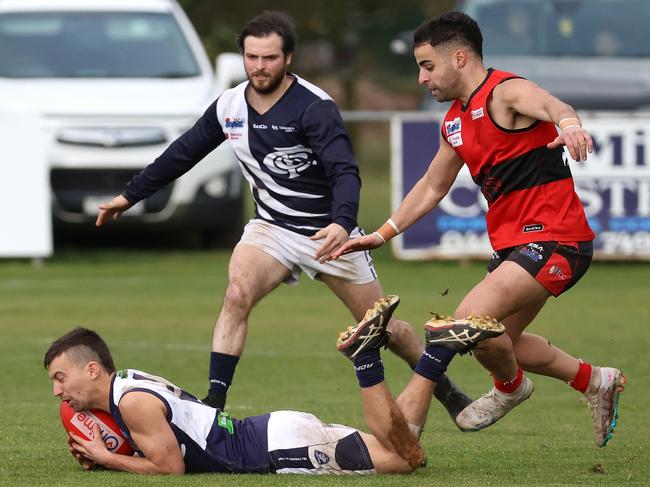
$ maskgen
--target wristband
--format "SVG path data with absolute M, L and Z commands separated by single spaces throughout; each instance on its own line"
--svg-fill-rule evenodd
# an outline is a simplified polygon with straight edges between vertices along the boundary
M 564 132 L 569 128 L 576 127 L 581 128 L 581 125 L 577 124 L 570 124 L 572 125 L 568 125 L 560 129 Z
M 558 126 L 559 126 L 561 130 L 565 130 L 566 128 L 574 126 L 578 126 L 581 127 L 581 123 L 579 119 L 575 117 L 568 117 L 562 119 L 558 122 Z M 564 122 L 568 122 L 569 123 L 563 126 Z
M 385 223 L 375 232 L 386 242 L 396 236 L 400 233 L 397 226 L 393 220 L 391 218 Z
M 379 236 L 382 239 L 383 243 L 386 243 L 386 241 L 382 235 L 377 231 L 376 231 L 371 234 Z
M 397 225 L 392 219 L 393 218 L 389 218 L 386 223 L 390 225 L 397 233 L 397 234 L 401 233 Z

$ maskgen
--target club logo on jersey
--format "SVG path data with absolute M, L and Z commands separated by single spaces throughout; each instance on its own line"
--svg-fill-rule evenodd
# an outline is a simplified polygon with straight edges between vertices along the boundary
M 314 455 L 316 460 L 318 464 L 322 465 L 327 464 L 330 460 L 330 458 L 327 454 L 323 452 L 318 450 L 314 450 Z
M 475 120 L 484 116 L 484 112 L 483 107 L 481 107 L 479 108 L 471 111 L 471 116 L 472 120 Z
M 291 147 L 279 147 L 273 148 L 277 151 L 269 154 L 264 158 L 263 164 L 267 166 L 270 170 L 278 174 L 288 174 L 290 179 L 298 177 L 300 173 L 312 166 L 317 164 L 317 160 L 313 160 L 313 150 L 301 145 L 296 145 Z
M 244 127 L 245 119 L 243 118 L 231 118 L 227 117 L 226 119 L 225 117 L 225 127 L 228 128 L 242 128 Z
M 454 134 L 462 132 L 461 131 L 461 121 L 460 117 L 456 117 L 453 121 L 445 121 L 445 130 L 448 137 Z

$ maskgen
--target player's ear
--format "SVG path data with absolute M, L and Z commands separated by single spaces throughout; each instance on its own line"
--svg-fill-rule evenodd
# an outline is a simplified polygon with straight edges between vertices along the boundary
M 86 370 L 87 370 L 89 375 L 92 380 L 96 380 L 99 376 L 101 372 L 101 367 L 98 362 L 94 361 L 90 361 L 86 366 Z
M 468 58 L 468 54 L 466 49 L 459 49 L 455 51 L 453 59 L 456 67 L 459 68 L 463 68 L 467 63 Z
M 287 66 L 291 65 L 293 53 L 289 53 L 285 55 L 285 62 Z

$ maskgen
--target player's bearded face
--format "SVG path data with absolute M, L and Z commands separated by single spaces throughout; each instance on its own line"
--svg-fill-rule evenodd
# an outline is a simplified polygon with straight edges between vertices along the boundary
M 415 47 L 414 51 L 415 59 L 419 66 L 419 73 L 418 82 L 431 92 L 432 96 L 439 102 L 451 101 L 457 99 L 460 95 L 461 79 L 461 75 L 459 71 L 455 69 L 449 51 L 442 48 L 435 48 L 428 44 L 425 44 Z
M 291 59 L 291 54 L 285 55 L 282 50 L 283 44 L 282 38 L 275 33 L 268 36 L 259 38 L 258 37 L 248 36 L 244 41 L 244 64 L 247 77 L 252 88 L 257 92 L 261 94 L 269 94 L 274 92 L 282 83 L 286 75 Z

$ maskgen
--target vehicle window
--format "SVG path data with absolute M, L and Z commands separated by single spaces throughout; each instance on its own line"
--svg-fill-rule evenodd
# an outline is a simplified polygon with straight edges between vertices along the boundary
M 463 9 L 479 23 L 485 40 L 483 53 L 490 55 L 594 56 L 608 56 L 625 57 L 650 56 L 650 45 L 646 38 L 647 27 L 650 23 L 650 1 L 641 0 L 468 0 Z
M 36 13 L 15 13 L 0 15 L 0 77 L 21 78 L 182 78 L 200 75 L 198 65 L 173 15 L 164 13 L 112 12 L 40 12 Z

